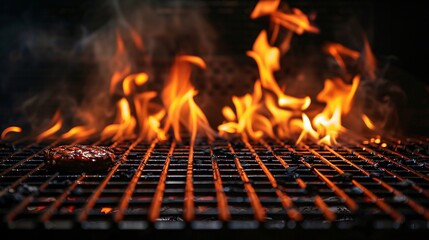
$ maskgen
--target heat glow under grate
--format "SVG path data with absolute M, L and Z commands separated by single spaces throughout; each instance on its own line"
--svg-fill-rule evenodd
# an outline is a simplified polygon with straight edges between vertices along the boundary
M 84 174 L 66 174 L 46 169 L 42 150 L 61 143 L 41 144 L 1 144 L 0 185 L 2 229 L 135 229 L 143 230 L 158 229 L 287 229 L 356 229 L 360 228 L 381 229 L 408 229 L 427 230 L 429 217 L 429 138 L 387 139 L 366 139 L 343 138 L 338 146 L 323 146 L 306 143 L 294 144 L 290 142 L 274 139 L 255 141 L 217 139 L 213 142 L 199 140 L 193 145 L 188 142 L 156 141 L 149 143 L 128 141 L 100 144 L 113 147 L 118 163 L 107 172 Z

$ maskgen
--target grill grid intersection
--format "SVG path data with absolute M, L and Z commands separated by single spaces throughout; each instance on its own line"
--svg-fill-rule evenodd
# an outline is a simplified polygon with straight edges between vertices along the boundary
M 342 140 L 338 146 L 325 146 L 309 143 L 294 144 L 288 141 L 269 139 L 257 141 L 238 139 L 219 139 L 209 143 L 206 139 L 194 142 L 156 141 L 150 143 L 135 141 L 128 141 L 100 144 L 112 147 L 117 157 L 117 164 L 107 172 L 75 174 L 66 174 L 46 169 L 42 153 L 43 149 L 60 143 L 40 144 L 34 143 L 13 145 L 5 143 L 1 145 L 0 185 L 2 228 L 7 230 L 24 229 L 137 229 L 141 230 L 208 229 L 214 230 L 255 229 L 259 230 L 326 229 L 420 230 L 427 231 L 429 218 L 429 175 L 428 138 L 411 138 L 403 140 L 387 139 L 382 143 L 372 140 Z

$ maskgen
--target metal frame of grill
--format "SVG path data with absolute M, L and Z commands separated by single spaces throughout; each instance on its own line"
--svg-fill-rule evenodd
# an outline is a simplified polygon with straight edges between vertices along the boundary
M 355 236 L 387 232 L 395 236 L 399 233 L 412 234 L 428 231 L 429 225 L 429 163 L 427 138 L 383 139 L 383 145 L 379 141 L 350 138 L 342 138 L 338 146 L 325 146 L 309 143 L 294 144 L 288 141 L 273 139 L 254 141 L 239 139 L 217 139 L 213 142 L 199 140 L 195 142 L 155 141 L 151 143 L 132 141 L 98 144 L 110 146 L 116 150 L 117 164 L 107 172 L 80 174 L 66 174 L 46 169 L 41 150 L 61 143 L 56 141 L 49 144 L 35 143 L 14 145 L 5 143 L 1 145 L 0 185 L 2 229 L 14 232 L 27 233 L 75 230 L 73 234 L 102 230 L 143 234 L 165 234 L 170 233 L 191 234 L 195 231 L 215 233 L 205 238 L 214 237 L 221 233 L 238 234 L 248 232 L 250 238 L 264 234 L 290 234 L 351 233 Z

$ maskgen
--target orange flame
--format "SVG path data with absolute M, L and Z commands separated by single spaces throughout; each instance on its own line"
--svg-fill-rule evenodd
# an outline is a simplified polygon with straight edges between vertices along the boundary
M 191 76 L 191 65 L 196 65 L 203 69 L 207 68 L 205 62 L 200 58 L 196 56 L 188 56 L 187 55 L 177 57 L 173 66 L 167 83 L 162 92 L 162 100 L 167 110 L 166 123 L 164 127 L 164 132 L 168 132 L 169 128 L 172 127 L 175 139 L 181 142 L 181 137 L 182 127 L 184 126 L 191 135 L 191 141 L 194 141 L 197 135 L 197 132 L 201 132 L 210 139 L 214 139 L 215 133 L 211 128 L 209 123 L 206 117 L 194 100 L 194 96 L 196 96 L 197 92 L 193 87 L 190 80 Z
M 296 142 L 299 143 L 305 139 L 311 138 L 313 141 L 319 139 L 319 134 L 313 128 L 310 120 L 308 116 L 304 113 L 302 115 L 302 131 Z
M 253 95 L 247 94 L 241 97 L 234 96 L 232 100 L 236 110 L 236 115 L 234 112 L 223 109 L 224 115 L 227 119 L 229 118 L 234 120 L 226 122 L 218 126 L 219 134 L 223 136 L 230 134 L 241 134 L 246 140 L 249 136 L 254 139 L 258 139 L 264 136 L 268 136 L 273 137 L 274 135 L 272 128 L 272 125 L 269 119 L 261 113 L 259 111 L 262 107 L 261 101 L 262 97 L 262 90 L 260 81 L 255 82 Z M 237 122 L 233 121 L 237 118 Z
M 294 32 L 299 35 L 303 34 L 305 31 L 315 33 L 319 33 L 319 29 L 318 28 L 311 25 L 309 20 L 307 16 L 300 9 L 294 8 L 293 8 L 291 13 L 284 13 L 279 11 L 275 11 L 272 15 L 273 21 L 278 24 Z
M 148 76 L 147 74 L 142 72 L 142 73 L 128 75 L 123 81 L 123 91 L 125 96 L 129 96 L 131 94 L 132 84 L 133 83 L 138 86 L 140 86 L 144 84 L 148 81 Z
M 16 126 L 11 126 L 6 128 L 2 131 L 1 135 L 1 139 L 3 140 L 7 138 L 6 137 L 8 134 L 13 132 L 18 133 L 22 132 L 22 129 L 20 127 Z
M 102 139 L 112 138 L 115 142 L 116 140 L 134 138 L 136 133 L 134 133 L 136 125 L 136 119 L 132 116 L 129 103 L 125 98 L 121 98 L 117 104 L 118 112 L 115 123 L 111 124 L 104 128 L 100 135 Z
M 254 8 L 250 16 L 252 20 L 253 19 L 263 16 L 268 15 L 269 15 L 276 11 L 280 3 L 280 0 L 275 0 L 267 1 L 261 0 L 263 1 L 258 1 L 258 2 Z
M 61 129 L 63 120 L 61 116 L 60 111 L 57 110 L 52 119 L 50 125 L 52 127 L 50 127 L 46 130 L 37 136 L 36 140 L 39 141 L 41 141 L 53 135 Z
M 70 129 L 70 130 L 62 135 L 61 138 L 66 140 L 69 139 L 73 139 L 84 140 L 91 136 L 92 134 L 96 133 L 96 130 L 97 129 L 86 126 L 77 126 Z
M 104 207 L 99 211 L 105 214 L 110 214 L 108 213 L 112 212 L 113 209 L 109 207 Z
M 134 98 L 134 103 L 136 110 L 136 115 L 140 129 L 139 138 L 143 139 L 152 140 L 158 138 L 162 140 L 166 139 L 165 133 L 163 131 L 160 127 L 160 123 L 161 119 L 165 116 L 165 110 L 161 109 L 152 103 L 149 102 L 158 95 L 156 92 L 151 91 L 149 92 L 145 92 L 138 95 Z M 158 113 L 152 114 L 149 112 L 150 108 L 157 108 L 158 108 Z
M 290 110 L 279 108 L 276 103 L 275 98 L 271 95 L 267 94 L 265 97 L 265 105 L 271 114 L 271 121 L 273 128 L 276 128 L 276 132 L 278 137 L 282 138 L 286 138 L 291 137 L 296 133 L 301 131 L 302 127 L 301 121 L 294 119 L 295 115 L 295 112 Z
M 276 81 L 274 77 L 273 72 L 280 69 L 279 58 L 280 54 L 278 48 L 270 46 L 267 39 L 267 35 L 266 31 L 261 31 L 255 42 L 253 46 L 253 50 L 247 52 L 247 55 L 253 58 L 256 62 L 258 66 L 262 87 L 273 92 L 277 95 L 278 99 L 278 104 L 282 107 L 287 107 L 293 109 L 298 109 L 305 110 L 310 105 L 311 101 L 310 97 L 301 98 L 297 98 L 289 96 L 283 93 Z
M 323 111 L 315 116 L 312 123 L 315 127 L 319 137 L 323 137 L 319 140 L 319 144 L 323 143 L 331 145 L 336 143 L 336 139 L 338 135 L 343 129 L 341 121 L 341 116 L 349 113 L 352 106 L 353 98 L 359 85 L 360 80 L 359 76 L 355 76 L 351 85 L 346 84 L 340 79 L 326 80 L 323 90 L 317 95 L 317 100 L 326 103 L 326 105 Z M 313 131 L 311 126 L 303 117 L 305 134 L 309 133 L 312 137 L 316 136 Z M 298 142 L 304 137 L 300 137 Z
M 120 70 L 115 70 L 115 71 L 111 78 L 109 91 L 111 95 L 114 94 L 117 84 L 122 80 L 124 76 L 128 75 L 131 70 L 129 65 L 126 66 Z M 124 56 L 125 52 L 125 45 L 120 33 L 118 29 L 116 32 L 116 52 L 114 57 L 113 58 L 114 61 L 121 61 L 121 57 Z
M 372 130 L 375 130 L 376 128 L 374 124 L 371 120 L 366 114 L 362 114 L 362 116 L 361 116 L 363 121 L 368 128 Z
M 356 60 L 359 58 L 360 54 L 359 52 L 346 47 L 343 45 L 339 43 L 329 43 L 324 46 L 324 51 L 332 56 L 340 67 L 345 70 L 346 69 L 346 65 L 344 59 L 345 58 L 347 57 Z

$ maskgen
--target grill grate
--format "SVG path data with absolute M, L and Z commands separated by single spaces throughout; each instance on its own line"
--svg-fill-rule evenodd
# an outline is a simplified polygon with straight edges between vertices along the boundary
M 331 229 L 352 230 L 364 228 L 374 230 L 429 230 L 429 146 L 427 138 L 387 139 L 367 139 L 345 138 L 335 147 L 305 143 L 295 145 L 291 142 L 274 139 L 255 141 L 217 139 L 211 143 L 205 140 L 198 141 L 194 144 L 170 141 L 149 143 L 128 141 L 101 144 L 113 147 L 119 162 L 108 172 L 93 174 L 66 174 L 49 170 L 44 165 L 42 150 L 60 143 L 43 144 L 37 143 L 11 145 L 6 143 L 1 144 L 0 177 L 0 213 L 3 229 L 11 230 L 34 229 L 73 229 L 90 230 L 94 229 L 139 230 L 187 229 L 222 230 L 253 229 L 261 231 L 300 229 L 304 230 Z

